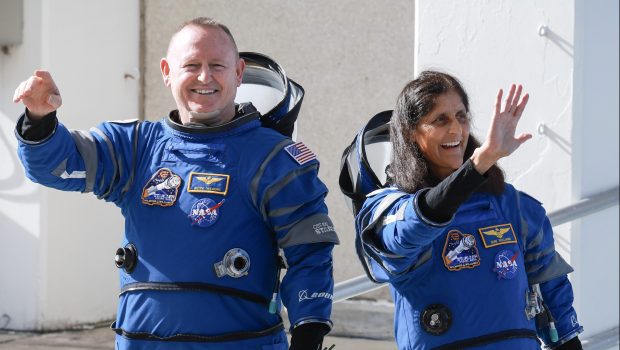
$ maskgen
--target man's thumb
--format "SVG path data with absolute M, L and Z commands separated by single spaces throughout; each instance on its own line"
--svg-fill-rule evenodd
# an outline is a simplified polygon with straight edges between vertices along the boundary
M 62 103 L 62 99 L 60 95 L 56 94 L 50 94 L 47 101 L 54 109 L 58 109 L 61 105 Z

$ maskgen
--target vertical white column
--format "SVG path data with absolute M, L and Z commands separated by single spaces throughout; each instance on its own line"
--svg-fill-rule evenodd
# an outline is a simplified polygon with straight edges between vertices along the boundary
M 0 329 L 39 329 L 41 318 L 42 278 L 41 263 L 44 259 L 43 232 L 41 224 L 42 217 L 41 210 L 44 199 L 41 188 L 25 178 L 22 166 L 17 158 L 15 138 L 13 132 L 17 118 L 23 110 L 21 106 L 12 103 L 10 98 L 20 81 L 29 76 L 34 68 L 41 65 L 41 0 L 25 0 L 23 4 L 24 23 L 21 44 L 9 46 L 7 51 L 0 53 L 0 96 L 5 97 L 0 100 L 0 161 L 3 170 L 0 174 Z
M 619 86 L 619 36 L 618 32 L 619 8 L 618 2 L 613 0 L 599 0 L 595 1 L 575 0 L 574 100 L 573 159 L 573 184 L 575 200 L 618 186 L 619 174 L 619 108 L 618 104 Z M 584 325 L 585 331 L 584 337 L 618 326 L 619 294 L 619 238 L 618 205 L 575 222 L 572 228 L 572 242 L 575 271 L 573 277 L 576 290 L 576 305 L 579 311 L 580 322 Z
M 8 175 L 0 174 L 0 301 L 0 327 L 12 329 L 55 329 L 110 319 L 115 315 L 118 287 L 117 272 L 113 264 L 114 251 L 120 243 L 123 231 L 121 211 L 112 204 L 99 201 L 91 194 L 67 193 L 40 187 L 27 180 L 16 156 L 13 127 L 23 107 L 2 101 L 0 105 L 0 121 L 2 128 L 0 151 L 3 163 L 8 165 Z M 44 68 L 51 72 L 62 94 L 64 104 L 58 111 L 60 121 L 70 128 L 87 129 L 105 120 L 138 118 L 139 80 L 125 78 L 125 73 L 135 74 L 139 64 L 139 35 L 140 17 L 138 0 L 100 0 L 84 2 L 65 0 L 25 0 L 24 17 L 24 40 L 0 61 L 2 96 L 12 96 L 12 90 L 36 68 Z

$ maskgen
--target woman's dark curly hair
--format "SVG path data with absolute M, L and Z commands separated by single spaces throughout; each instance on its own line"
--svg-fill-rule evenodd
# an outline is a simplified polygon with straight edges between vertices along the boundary
M 452 76 L 445 73 L 434 71 L 423 71 L 420 75 L 405 86 L 399 96 L 390 123 L 390 137 L 393 149 L 388 174 L 389 183 L 396 186 L 403 192 L 414 193 L 422 188 L 434 186 L 441 181 L 430 173 L 428 162 L 423 156 L 417 144 L 413 141 L 412 134 L 422 117 L 428 114 L 435 106 L 437 97 L 451 90 L 455 91 L 461 98 L 463 104 L 469 114 L 469 99 L 460 82 Z M 504 174 L 501 168 L 495 164 L 487 171 L 488 181 L 479 190 L 500 194 L 504 187 Z M 472 155 L 474 150 L 480 146 L 480 142 L 470 133 L 463 159 L 464 163 Z

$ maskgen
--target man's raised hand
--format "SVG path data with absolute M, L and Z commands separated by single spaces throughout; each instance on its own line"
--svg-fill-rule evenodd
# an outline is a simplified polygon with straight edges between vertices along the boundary
M 49 72 L 42 70 L 36 70 L 30 78 L 20 84 L 15 91 L 13 99 L 14 103 L 22 102 L 28 110 L 28 116 L 32 119 L 39 119 L 56 110 L 61 106 L 62 100 L 58 89 Z

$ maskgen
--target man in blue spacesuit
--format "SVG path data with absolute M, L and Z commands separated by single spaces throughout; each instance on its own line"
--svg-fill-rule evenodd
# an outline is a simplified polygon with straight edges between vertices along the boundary
M 160 61 L 164 84 L 171 89 L 178 108 L 157 123 L 139 121 L 105 122 L 89 131 L 68 130 L 55 116 L 62 99 L 49 72 L 38 71 L 16 89 L 14 102 L 22 101 L 27 109 L 16 125 L 20 158 L 30 179 L 47 186 L 68 191 L 90 192 L 117 205 L 125 216 L 125 237 L 114 258 L 120 273 L 120 299 L 114 328 L 117 349 L 288 349 L 280 313 L 280 301 L 286 306 L 291 326 L 291 349 L 320 349 L 323 337 L 331 328 L 330 317 L 333 291 L 332 250 L 338 240 L 324 202 L 327 189 L 318 178 L 318 159 L 306 146 L 261 125 L 258 111 L 249 103 L 239 104 L 233 102 L 246 66 L 227 27 L 211 19 L 198 18 L 184 24 L 172 37 L 166 57 Z M 280 284 L 280 268 L 288 269 Z

